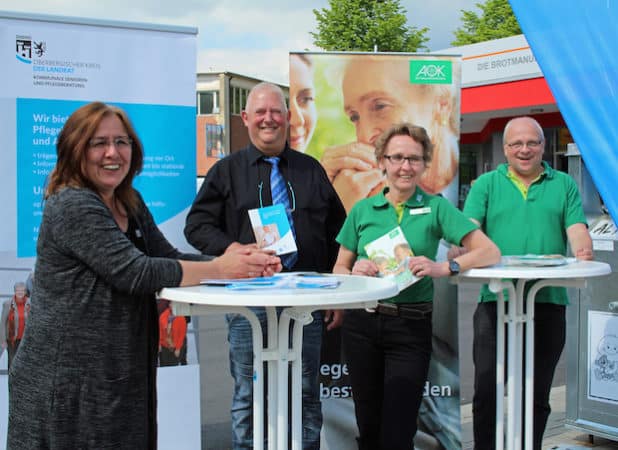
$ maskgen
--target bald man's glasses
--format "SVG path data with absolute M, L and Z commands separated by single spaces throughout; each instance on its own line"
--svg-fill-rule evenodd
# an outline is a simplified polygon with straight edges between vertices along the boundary
M 526 142 L 518 141 L 511 143 L 506 144 L 509 149 L 517 151 L 522 150 L 525 146 L 533 150 L 535 150 L 539 148 L 543 143 L 542 139 L 537 141 L 528 141 Z

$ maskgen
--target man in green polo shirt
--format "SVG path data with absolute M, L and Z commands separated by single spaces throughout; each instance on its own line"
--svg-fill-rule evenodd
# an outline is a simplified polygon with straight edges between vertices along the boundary
M 495 242 L 503 255 L 544 254 L 567 254 L 567 239 L 573 254 L 580 259 L 592 260 L 592 246 L 577 186 L 573 179 L 565 173 L 554 170 L 542 159 L 545 143 L 543 131 L 539 123 L 529 117 L 518 117 L 509 121 L 504 129 L 503 146 L 507 162 L 496 169 L 479 177 L 472 186 L 464 206 L 464 214 L 480 225 L 485 233 Z M 549 396 L 554 372 L 565 342 L 565 306 L 568 302 L 565 288 L 548 287 L 540 290 L 535 298 L 534 405 L 533 436 L 535 449 L 541 449 L 542 437 L 550 411 Z M 495 449 L 496 397 L 496 296 L 484 286 L 474 316 L 474 333 L 473 354 L 475 369 L 473 408 L 475 450 Z

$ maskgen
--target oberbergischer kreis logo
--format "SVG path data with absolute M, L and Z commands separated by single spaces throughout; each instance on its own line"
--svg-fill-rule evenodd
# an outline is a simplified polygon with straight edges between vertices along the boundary
M 35 54 L 39 57 L 43 56 L 46 50 L 46 43 L 42 41 L 39 42 L 33 41 L 34 49 Z
M 35 41 L 29 36 L 16 36 L 16 58 L 20 61 L 27 64 L 31 64 L 32 62 L 33 53 L 40 58 L 45 54 L 46 50 L 46 43 L 43 41 Z

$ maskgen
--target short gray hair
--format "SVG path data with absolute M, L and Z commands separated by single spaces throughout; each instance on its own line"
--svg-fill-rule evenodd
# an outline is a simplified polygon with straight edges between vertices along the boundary
M 513 122 L 518 120 L 525 119 L 529 120 L 537 129 L 538 135 L 541 141 L 545 141 L 544 133 L 542 128 L 538 121 L 531 117 L 527 116 L 520 116 L 512 118 L 508 121 L 504 128 L 503 135 L 502 139 L 503 145 L 506 145 L 506 136 L 508 131 L 512 125 Z
M 380 135 L 376 141 L 375 146 L 375 155 L 378 162 L 382 158 L 386 150 L 387 145 L 394 136 L 402 135 L 411 137 L 413 140 L 421 145 L 423 149 L 423 159 L 426 164 L 431 161 L 433 154 L 433 144 L 425 128 L 406 122 L 394 124 Z
M 255 93 L 259 92 L 263 90 L 269 90 L 278 94 L 281 100 L 281 104 L 282 104 L 284 112 L 287 112 L 287 105 L 284 93 L 280 86 L 269 82 L 260 82 L 253 87 L 248 94 L 246 103 L 245 110 L 249 104 Z

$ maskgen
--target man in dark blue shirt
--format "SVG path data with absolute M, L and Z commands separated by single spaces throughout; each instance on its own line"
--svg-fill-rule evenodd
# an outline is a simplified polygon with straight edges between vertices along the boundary
M 250 145 L 216 163 L 208 173 L 188 215 L 185 230 L 187 241 L 203 253 L 219 255 L 231 246 L 255 243 L 255 239 L 247 210 L 272 205 L 270 178 L 272 165 L 265 158 L 278 157 L 280 171 L 285 180 L 298 251 L 296 262 L 283 270 L 331 272 L 339 249 L 335 238 L 345 218 L 345 210 L 319 162 L 313 158 L 290 148 L 286 141 L 290 116 L 283 93 L 279 87 L 268 83 L 260 83 L 251 90 L 242 118 L 249 131 Z M 235 450 L 252 448 L 252 390 L 253 356 L 250 324 L 243 316 L 231 313 L 227 317 L 229 329 L 228 339 L 230 344 L 230 369 L 235 382 L 234 396 L 232 406 L 233 446 Z M 319 391 L 318 375 L 322 328 L 322 313 L 316 312 L 312 323 L 304 327 L 302 358 L 303 370 L 303 449 L 319 449 L 322 418 Z M 263 308 L 252 308 L 265 329 L 266 314 Z

